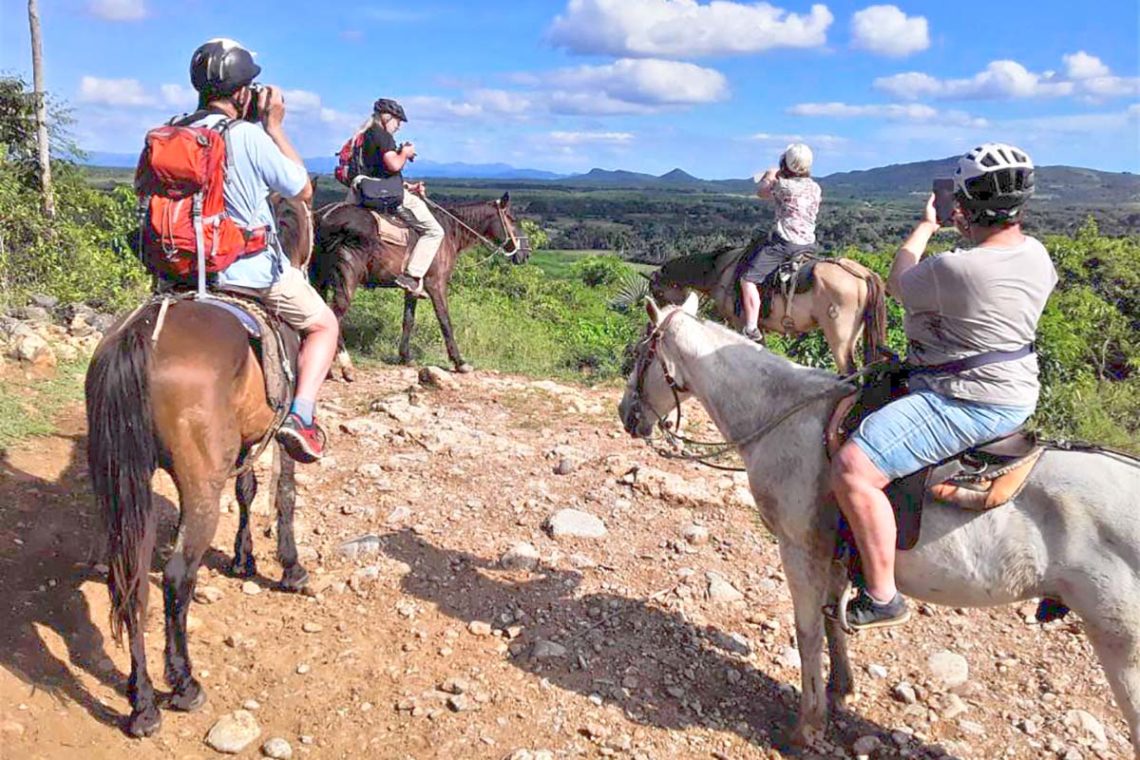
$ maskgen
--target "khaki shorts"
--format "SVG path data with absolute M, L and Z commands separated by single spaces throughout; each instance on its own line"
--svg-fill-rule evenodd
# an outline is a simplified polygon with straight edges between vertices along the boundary
M 281 276 L 274 285 L 262 291 L 262 301 L 268 309 L 296 330 L 303 332 L 313 325 L 328 308 L 324 300 L 311 284 L 304 273 L 292 266 L 286 265 Z

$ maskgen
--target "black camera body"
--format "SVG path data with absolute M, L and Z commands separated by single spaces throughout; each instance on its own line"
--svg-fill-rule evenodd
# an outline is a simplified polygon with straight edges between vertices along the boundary
M 249 105 L 243 118 L 247 121 L 257 123 L 262 121 L 263 114 L 261 108 L 261 97 L 263 92 L 267 92 L 268 86 L 257 83 L 249 84 L 250 98 Z
M 397 152 L 401 152 L 405 144 L 406 143 L 402 142 L 397 145 Z M 411 156 L 406 159 L 408 163 L 414 163 L 415 156 Z

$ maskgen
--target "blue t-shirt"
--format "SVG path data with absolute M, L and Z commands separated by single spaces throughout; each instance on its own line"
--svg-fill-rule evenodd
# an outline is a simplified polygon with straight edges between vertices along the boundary
M 240 227 L 249 228 L 268 226 L 275 234 L 276 226 L 268 198 L 271 190 L 289 198 L 298 195 L 310 180 L 304 167 L 287 158 L 260 126 L 246 121 L 235 120 L 229 127 L 227 136 L 228 166 L 224 188 L 224 199 L 227 212 Z M 264 288 L 272 286 L 288 263 L 273 234 L 271 245 L 263 252 L 237 260 L 217 276 L 219 284 L 251 288 Z M 194 124 L 211 127 L 224 117 L 217 114 L 210 114 Z

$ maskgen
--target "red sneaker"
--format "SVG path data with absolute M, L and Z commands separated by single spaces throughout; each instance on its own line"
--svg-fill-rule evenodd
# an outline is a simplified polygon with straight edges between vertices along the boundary
M 314 417 L 312 425 L 306 425 L 296 413 L 290 413 L 278 431 L 277 439 L 284 447 L 287 453 L 294 459 L 303 463 L 312 463 L 322 458 L 324 445 L 324 434 L 317 424 Z

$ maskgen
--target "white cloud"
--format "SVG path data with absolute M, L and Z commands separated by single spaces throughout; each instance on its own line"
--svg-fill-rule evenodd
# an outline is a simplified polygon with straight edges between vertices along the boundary
M 606 144 L 615 145 L 627 144 L 633 139 L 634 134 L 627 132 L 577 131 L 553 131 L 548 134 L 549 142 L 556 145 Z
M 179 108 L 188 109 L 194 108 L 197 104 L 198 100 L 198 94 L 193 88 L 178 84 L 161 84 L 160 91 L 163 102 L 167 105 Z
M 841 147 L 849 143 L 848 138 L 830 134 L 775 134 L 762 132 L 749 135 L 746 139 L 769 146 L 785 147 L 789 144 L 797 142 L 808 143 L 813 149 L 832 149 Z
M 1112 76 L 1108 68 L 1097 58 L 1081 51 L 1064 57 L 1066 72 L 1064 76 L 1051 71 L 1041 73 L 1031 72 L 1018 62 L 1011 60 L 1000 60 L 989 63 L 985 70 L 969 78 L 941 79 L 919 72 L 910 72 L 874 79 L 874 87 L 907 101 L 928 98 L 952 100 L 983 99 L 1018 99 L 1080 95 L 1092 99 L 1140 94 L 1140 77 L 1124 77 Z
M 754 53 L 776 48 L 803 48 L 820 47 L 826 43 L 826 31 L 834 19 L 826 5 L 815 4 L 807 15 L 791 13 L 765 2 L 747 4 L 720 0 L 702 5 L 695 0 L 569 0 L 566 11 L 553 20 L 549 34 L 552 42 L 575 53 L 612 55 L 622 57 L 686 57 Z
M 322 106 L 322 102 L 320 96 L 314 92 L 298 89 L 285 89 L 281 92 L 286 104 L 287 112 L 308 113 L 319 113 Z
M 152 106 L 156 104 L 155 98 L 147 93 L 141 83 L 135 79 L 104 79 L 86 75 L 81 78 L 78 101 L 85 103 L 118 106 Z
M 520 89 L 476 89 L 465 92 L 462 97 L 416 96 L 406 99 L 410 119 L 432 121 L 447 121 L 491 117 L 525 121 L 547 115 L 646 115 L 687 106 L 725 100 L 729 94 L 727 80 L 720 72 L 689 63 L 651 59 L 621 59 L 608 64 L 573 67 L 541 72 L 511 74 L 508 79 Z
M 1098 58 L 1082 51 L 1062 56 L 1066 68 L 1066 73 L 1069 79 L 1077 80 L 1108 76 L 1110 72 L 1109 68 Z
M 728 96 L 727 79 L 718 71 L 689 63 L 651 59 L 621 59 L 610 64 L 562 69 L 540 78 L 557 87 L 577 92 L 598 92 L 618 101 L 648 105 L 700 104 L 722 100 Z
M 97 17 L 111 21 L 133 21 L 140 20 L 146 17 L 147 13 L 145 0 L 91 0 L 88 4 L 88 10 Z
M 949 125 L 975 127 L 985 127 L 988 122 L 983 118 L 975 117 L 960 111 L 940 111 L 926 104 L 883 104 L 855 105 L 838 102 L 802 103 L 791 107 L 787 112 L 799 116 L 845 118 L 879 118 L 894 121 L 925 122 L 938 122 Z
M 930 44 L 927 18 L 920 16 L 909 17 L 895 5 L 874 5 L 857 12 L 852 17 L 851 28 L 854 47 L 891 57 L 903 57 L 928 48 Z

